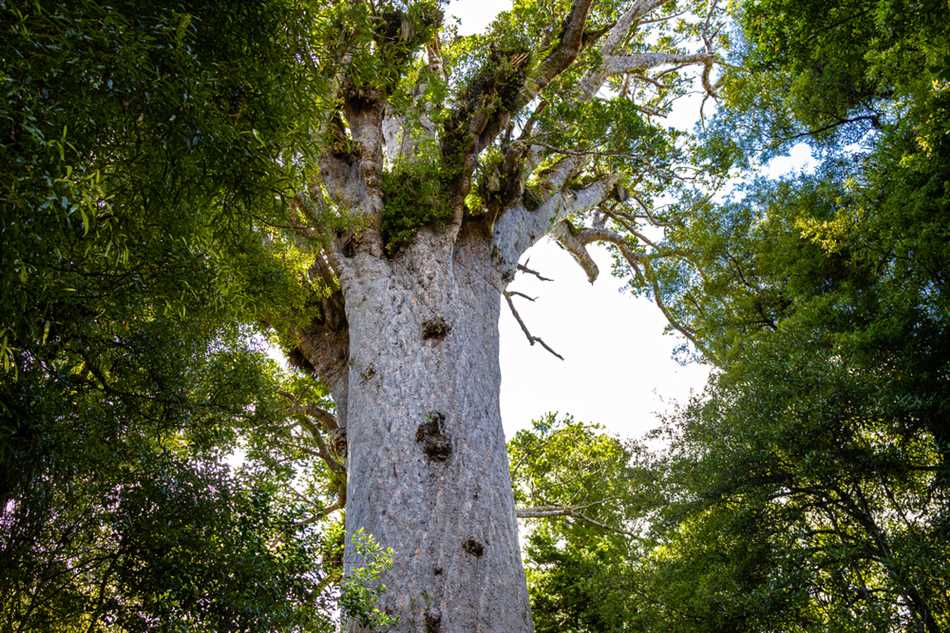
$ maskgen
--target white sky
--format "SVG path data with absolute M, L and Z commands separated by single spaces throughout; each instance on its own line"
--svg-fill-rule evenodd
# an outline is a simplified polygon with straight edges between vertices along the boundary
M 631 437 L 639 436 L 657 425 L 657 413 L 667 409 L 670 402 L 686 400 L 692 390 L 702 390 L 709 368 L 695 364 L 683 366 L 672 360 L 672 350 L 681 339 L 663 333 L 665 321 L 657 308 L 649 301 L 621 291 L 624 282 L 610 274 L 610 257 L 604 248 L 593 253 L 602 273 L 596 284 L 589 284 L 583 271 L 564 250 L 548 239 L 529 251 L 530 266 L 554 282 L 543 282 L 522 274 L 509 287 L 539 298 L 533 303 L 514 297 L 517 308 L 530 330 L 566 358 L 562 362 L 537 345 L 531 346 L 505 304 L 500 322 L 501 367 L 502 372 L 501 411 L 508 436 L 549 410 L 569 413 L 582 420 L 600 423 L 616 434 Z

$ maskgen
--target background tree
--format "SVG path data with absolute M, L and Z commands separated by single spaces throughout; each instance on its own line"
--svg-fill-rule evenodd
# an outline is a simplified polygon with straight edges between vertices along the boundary
M 650 523 L 662 495 L 649 453 L 641 445 L 609 436 L 599 427 L 575 421 L 572 417 L 549 414 L 516 434 L 508 444 L 516 501 L 523 507 L 517 512 L 529 529 L 525 549 L 526 570 L 536 631 L 634 631 L 644 597 L 638 594 L 642 581 L 638 575 L 638 560 L 650 550 L 646 543 Z
M 0 629 L 14 631 L 321 629 L 329 620 L 320 595 L 326 583 L 319 565 L 325 547 L 314 531 L 300 527 L 314 510 L 291 493 L 298 465 L 310 459 L 299 447 L 290 452 L 268 438 L 287 429 L 290 412 L 279 392 L 289 387 L 250 327 L 263 313 L 297 303 L 302 293 L 292 262 L 280 261 L 264 246 L 268 224 L 286 216 L 274 195 L 296 190 L 300 167 L 278 158 L 306 149 L 301 125 L 318 109 L 319 78 L 301 64 L 310 43 L 306 2 L 220 3 L 82 2 L 8 2 L 0 6 L 0 179 L 0 364 Z M 233 473 L 224 460 L 241 444 L 249 451 L 244 470 Z
M 683 201 L 657 250 L 683 255 L 654 266 L 664 303 L 677 321 L 689 327 L 719 368 L 704 395 L 669 419 L 657 436 L 672 443 L 669 452 L 653 461 L 633 460 L 655 471 L 654 507 L 625 515 L 626 522 L 651 517 L 651 531 L 637 543 L 621 577 L 628 604 L 637 604 L 613 630 L 858 631 L 944 631 L 948 626 L 947 376 L 948 175 L 947 170 L 947 7 L 938 4 L 877 2 L 817 4 L 779 1 L 738 3 L 737 64 L 721 85 L 726 106 L 709 125 L 706 157 L 741 159 L 749 166 L 806 140 L 821 161 L 817 173 L 773 181 L 750 179 L 722 204 L 707 201 L 704 191 Z M 539 622 L 577 622 L 575 630 L 593 630 L 580 617 L 564 618 L 565 604 L 580 604 L 607 590 L 608 582 L 550 583 L 537 612 Z M 584 571 L 586 544 L 550 551 L 530 550 L 544 576 L 597 579 Z M 551 543 L 566 542 L 567 527 L 547 526 Z

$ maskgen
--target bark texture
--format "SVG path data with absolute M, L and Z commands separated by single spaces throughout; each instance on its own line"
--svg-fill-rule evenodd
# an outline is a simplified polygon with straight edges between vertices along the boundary
M 382 579 L 387 589 L 380 608 L 400 619 L 392 631 L 431 633 L 491 632 L 518 633 L 532 631 L 499 404 L 500 381 L 498 331 L 501 282 L 485 236 L 463 233 L 457 238 L 423 230 L 412 246 L 391 260 L 357 252 L 341 273 L 349 332 L 349 368 L 346 409 L 348 447 L 347 530 L 347 574 L 359 563 L 350 548 L 349 537 L 361 527 L 381 545 L 395 550 L 393 569 Z M 367 630 L 352 622 L 349 631 Z

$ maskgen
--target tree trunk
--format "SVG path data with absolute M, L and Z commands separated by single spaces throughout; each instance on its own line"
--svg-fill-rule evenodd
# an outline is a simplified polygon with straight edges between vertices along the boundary
M 482 235 L 462 234 L 456 241 L 424 230 L 411 246 L 390 260 L 357 252 L 341 275 L 349 332 L 349 369 L 346 404 L 348 455 L 346 574 L 362 563 L 351 548 L 354 531 L 362 529 L 380 545 L 394 549 L 394 567 L 381 579 L 387 587 L 380 608 L 399 619 L 391 631 L 431 633 L 529 633 L 532 629 L 520 552 L 504 435 L 500 417 L 498 328 L 501 282 L 491 262 L 489 240 Z M 349 631 L 368 630 L 353 622 Z

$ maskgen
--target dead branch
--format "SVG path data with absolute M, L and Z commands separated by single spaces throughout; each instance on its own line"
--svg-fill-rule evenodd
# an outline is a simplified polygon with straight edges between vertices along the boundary
M 628 536 L 635 539 L 637 535 L 627 530 L 613 526 L 592 518 L 581 512 L 579 507 L 575 506 L 540 506 L 531 508 L 516 508 L 516 517 L 521 519 L 528 518 L 550 518 L 561 517 L 577 519 L 605 530 L 614 532 Z
M 523 298 L 531 302 L 535 302 L 538 297 L 532 297 L 524 293 L 517 291 L 508 291 L 508 294 L 512 297 L 518 297 Z
M 517 269 L 522 272 L 532 275 L 536 277 L 541 281 L 550 282 L 555 280 L 542 276 L 540 273 L 532 269 L 527 266 L 528 262 L 524 264 L 518 264 Z
M 528 340 L 529 344 L 533 346 L 537 343 L 554 356 L 563 361 L 564 357 L 559 354 L 555 351 L 542 339 L 533 335 L 527 327 L 525 323 L 515 307 L 510 292 L 506 291 L 503 294 L 512 313 Z

